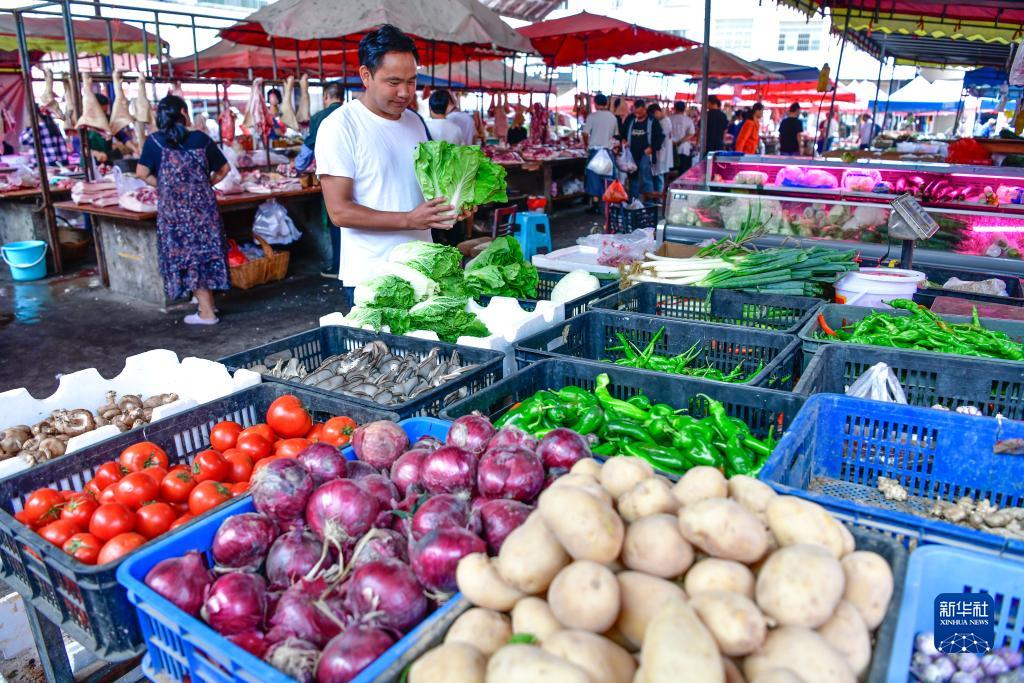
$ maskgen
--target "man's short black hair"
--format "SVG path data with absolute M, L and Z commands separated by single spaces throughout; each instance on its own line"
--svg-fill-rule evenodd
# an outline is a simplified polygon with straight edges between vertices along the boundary
M 271 88 L 267 91 L 266 96 L 267 100 L 269 101 L 271 95 L 275 95 L 278 103 L 283 103 L 283 96 L 281 91 L 277 88 Z
M 800 107 L 799 103 L 795 102 L 790 105 L 789 110 L 790 113 L 796 113 L 800 111 Z
M 594 96 L 594 103 L 598 106 L 605 106 L 608 104 L 608 100 L 607 96 L 602 93 L 599 93 Z
M 335 100 L 342 101 L 344 97 L 345 90 L 342 81 L 332 81 L 323 86 L 323 96 L 325 99 L 329 97 Z
M 661 111 L 661 107 L 659 103 L 655 102 L 647 107 L 649 113 L 653 113 Z
M 675 111 L 680 112 L 686 112 L 686 103 L 682 101 L 675 101 L 673 106 Z
M 378 69 L 386 54 L 390 52 L 411 53 L 416 61 L 419 62 L 418 52 L 414 40 L 396 27 L 389 24 L 385 24 L 366 34 L 360 41 L 358 49 L 359 62 L 361 66 L 366 66 L 372 74 Z
M 752 114 L 754 112 L 761 111 L 765 108 L 761 102 L 757 102 L 752 106 L 751 110 Z
M 709 105 L 713 104 L 719 106 L 721 105 L 720 99 L 715 95 L 710 95 L 707 100 Z
M 638 99 L 633 102 L 634 109 L 642 108 L 646 108 L 646 105 L 645 101 L 641 99 Z
M 448 109 L 452 102 L 452 97 L 448 90 L 444 89 L 436 89 L 431 94 L 428 101 L 431 113 L 442 114 L 447 113 Z

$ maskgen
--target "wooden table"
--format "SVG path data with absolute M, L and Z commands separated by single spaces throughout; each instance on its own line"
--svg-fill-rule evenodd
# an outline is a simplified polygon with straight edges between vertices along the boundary
M 523 177 L 532 177 L 533 182 L 536 187 L 536 172 L 540 171 L 540 181 L 541 187 L 531 194 L 543 197 L 547 200 L 546 213 L 553 213 L 555 202 L 570 200 L 584 196 L 584 192 L 573 193 L 564 195 L 552 196 L 551 191 L 552 182 L 555 178 L 554 173 L 556 169 L 562 171 L 577 171 L 582 176 L 585 170 L 587 161 L 586 157 L 568 157 L 541 161 L 532 161 L 501 163 L 506 169 L 510 179 L 516 176 Z
M 0 193 L 0 244 L 20 241 L 39 240 L 46 242 L 50 248 L 47 255 L 48 269 L 51 273 L 55 271 L 51 252 L 60 246 L 52 244 L 43 211 L 42 202 L 42 191 L 38 188 L 27 188 Z M 50 193 L 55 200 L 70 197 L 70 190 L 51 188 Z
M 64 201 L 55 203 L 55 209 L 80 212 L 92 216 L 98 263 L 103 281 L 112 291 L 164 307 L 172 302 L 165 297 L 157 250 L 156 227 L 156 212 L 134 212 L 115 206 L 100 207 Z M 290 204 L 292 218 L 303 232 L 320 224 L 320 187 L 270 193 L 242 193 L 218 197 L 218 204 L 222 214 L 253 210 L 268 199 L 293 200 Z M 236 232 L 246 234 L 246 228 Z

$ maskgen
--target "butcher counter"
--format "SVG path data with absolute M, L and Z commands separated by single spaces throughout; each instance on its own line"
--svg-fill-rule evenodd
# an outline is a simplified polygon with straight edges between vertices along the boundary
M 583 179 L 587 161 L 586 157 L 563 157 L 543 161 L 497 162 L 506 169 L 509 188 L 531 195 L 539 196 L 546 199 L 546 212 L 554 213 L 556 203 L 576 199 L 585 196 L 585 192 L 557 195 L 551 193 L 553 181 L 562 181 L 567 175 Z
M 117 293 L 164 307 L 174 302 L 166 299 L 158 262 L 156 228 L 156 212 L 133 212 L 117 206 L 100 207 L 89 204 L 76 204 L 70 200 L 55 203 L 55 209 L 84 213 L 90 216 L 94 233 L 99 271 L 104 284 Z M 319 187 L 307 188 L 267 193 L 244 193 L 219 196 L 217 201 L 229 236 L 244 240 L 251 239 L 251 228 L 256 209 L 267 200 L 276 199 L 285 207 L 305 239 L 326 240 L 321 221 L 321 192 Z
M 52 258 L 52 250 L 58 246 L 52 243 L 43 210 L 43 196 L 40 188 L 25 188 L 0 193 L 0 244 L 30 240 L 46 241 L 49 246 L 47 254 L 48 272 L 53 273 L 55 269 Z M 70 193 L 68 189 L 51 188 L 50 192 L 52 199 L 66 199 Z

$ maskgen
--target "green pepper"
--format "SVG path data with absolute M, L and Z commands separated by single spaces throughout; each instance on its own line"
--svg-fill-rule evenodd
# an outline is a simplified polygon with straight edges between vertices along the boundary
M 572 430 L 582 435 L 587 435 L 597 431 L 603 427 L 605 420 L 605 414 L 602 408 L 598 405 L 594 405 L 581 414 L 577 421 L 571 427 Z
M 642 394 L 638 394 L 627 399 L 628 403 L 641 409 L 649 413 L 652 407 L 652 403 L 650 399 Z
M 699 465 L 722 468 L 722 457 L 718 450 L 712 445 L 711 440 L 707 440 L 693 428 L 678 432 L 673 438 L 672 445 L 679 451 L 694 465 Z
M 668 419 L 669 423 L 673 429 L 680 431 L 688 428 L 697 422 L 691 415 L 676 415 Z
M 614 419 L 609 419 L 605 427 L 605 436 L 610 439 L 615 438 L 627 438 L 636 441 L 653 444 L 655 439 L 641 426 L 635 423 L 623 420 Z
M 596 405 L 597 401 L 596 397 L 590 392 L 580 387 L 571 386 L 561 388 L 557 393 L 558 398 L 565 403 L 578 404 L 584 406 L 591 406 Z
M 708 416 L 715 429 L 718 431 L 723 440 L 727 443 L 737 434 L 742 435 L 740 430 L 727 414 L 724 404 L 704 394 L 698 394 L 696 398 L 704 398 L 707 402 Z
M 671 406 L 661 403 L 652 405 L 649 411 L 652 417 L 667 418 L 672 417 L 675 413 L 675 409 Z
M 766 443 L 751 436 L 744 438 L 742 442 L 745 447 L 759 457 L 758 459 L 766 458 L 771 455 L 773 448 L 771 444 L 771 438 L 769 434 L 769 438 Z
M 754 466 L 753 460 L 744 445 L 740 434 L 735 434 L 726 441 L 724 452 L 724 456 L 725 472 L 726 476 L 741 475 L 747 475 L 753 470 Z
M 617 448 L 616 444 L 610 441 L 606 441 L 591 448 L 591 453 L 603 457 L 609 457 L 615 455 Z
M 575 419 L 575 411 L 572 411 L 569 407 L 561 405 L 557 405 L 548 408 L 546 412 L 546 416 L 551 422 L 557 426 L 563 426 Z
M 683 475 L 690 467 L 684 456 L 674 449 L 648 444 L 630 443 L 623 443 L 623 450 L 626 455 L 642 458 L 657 470 L 676 475 Z
M 596 378 L 594 393 L 599 402 L 609 415 L 609 417 L 615 416 L 639 422 L 645 421 L 649 415 L 646 411 L 630 403 L 612 397 L 608 389 L 610 378 L 606 373 L 601 373 Z
M 662 418 L 652 418 L 645 423 L 644 426 L 653 439 L 658 443 L 666 445 L 671 444 L 676 432 L 671 426 L 667 420 Z

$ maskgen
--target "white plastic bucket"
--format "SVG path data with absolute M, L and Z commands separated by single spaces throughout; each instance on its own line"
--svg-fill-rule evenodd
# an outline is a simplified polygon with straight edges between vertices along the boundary
M 918 271 L 889 268 L 865 268 L 858 271 L 848 273 L 835 284 L 836 303 L 868 307 L 881 307 L 893 299 L 911 299 L 918 288 L 919 283 L 926 281 L 926 275 Z

